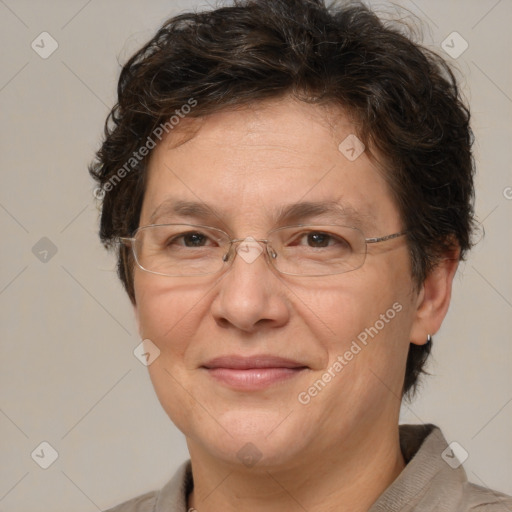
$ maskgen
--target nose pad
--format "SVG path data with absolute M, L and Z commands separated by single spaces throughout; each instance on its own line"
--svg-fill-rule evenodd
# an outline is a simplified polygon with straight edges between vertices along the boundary
M 222 260 L 224 263 L 232 261 L 234 259 L 234 255 L 233 257 L 235 247 L 235 243 L 231 242 L 230 242 L 225 254 L 222 256 Z

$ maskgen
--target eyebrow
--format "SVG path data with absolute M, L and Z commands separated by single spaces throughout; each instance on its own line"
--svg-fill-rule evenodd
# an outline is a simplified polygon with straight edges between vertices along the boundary
M 194 217 L 200 219 L 208 219 L 214 216 L 220 218 L 220 214 L 212 207 L 200 202 L 177 200 L 170 198 L 161 203 L 153 212 L 149 219 L 150 223 L 154 223 L 160 219 L 165 217 L 178 215 L 185 217 Z
M 348 204 L 341 204 L 334 201 L 325 201 L 321 202 L 301 202 L 284 205 L 279 209 L 275 220 L 279 223 L 291 223 L 300 222 L 307 218 L 325 216 L 331 217 L 333 221 L 343 220 L 348 221 L 355 227 L 362 226 L 373 219 L 372 215 L 360 212 Z
M 302 222 L 307 219 L 313 217 L 328 216 L 334 222 L 340 221 L 347 222 L 354 227 L 373 226 L 375 218 L 372 214 L 360 212 L 348 204 L 341 204 L 334 201 L 305 201 L 279 206 L 273 216 L 273 222 L 277 225 L 284 225 Z M 158 223 L 162 219 L 176 216 L 193 218 L 203 222 L 210 222 L 213 216 L 223 223 L 223 215 L 214 207 L 201 202 L 180 200 L 169 198 L 160 204 L 154 211 L 149 219 L 151 224 Z

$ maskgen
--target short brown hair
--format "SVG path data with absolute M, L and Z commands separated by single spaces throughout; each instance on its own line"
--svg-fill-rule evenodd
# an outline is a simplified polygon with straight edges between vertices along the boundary
M 361 3 L 343 2 L 327 7 L 322 0 L 235 0 L 232 5 L 205 12 L 183 14 L 167 20 L 154 37 L 123 66 L 118 85 L 118 101 L 107 118 L 104 142 L 89 170 L 101 189 L 103 198 L 99 237 L 107 248 L 118 247 L 118 274 L 131 300 L 135 304 L 132 256 L 125 246 L 115 244 L 119 236 L 130 236 L 138 226 L 145 185 L 147 157 L 136 161 L 127 169 L 126 164 L 157 128 L 193 99 L 195 105 L 188 115 L 198 117 L 271 98 L 291 95 L 305 102 L 340 105 L 357 121 L 358 134 L 372 155 L 372 149 L 384 158 L 387 170 L 385 174 L 406 229 L 414 282 L 419 286 L 446 251 L 460 248 L 461 259 L 471 246 L 471 236 L 474 225 L 474 168 L 469 111 L 462 100 L 453 72 L 444 60 L 402 33 L 403 25 L 386 23 Z M 431 348 L 431 342 L 421 346 L 410 344 L 403 393 L 412 395 Z

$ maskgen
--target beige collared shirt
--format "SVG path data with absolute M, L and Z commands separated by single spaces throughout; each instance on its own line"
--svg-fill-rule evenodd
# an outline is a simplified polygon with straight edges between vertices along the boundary
M 468 482 L 466 474 L 450 450 L 445 452 L 448 445 L 439 428 L 433 425 L 400 425 L 400 439 L 401 449 L 407 464 L 403 471 L 370 508 L 368 512 L 512 512 L 512 497 Z M 187 512 L 187 496 L 193 486 L 190 461 L 186 461 L 178 470 L 170 481 L 159 491 L 150 492 L 108 510 L 107 512 Z

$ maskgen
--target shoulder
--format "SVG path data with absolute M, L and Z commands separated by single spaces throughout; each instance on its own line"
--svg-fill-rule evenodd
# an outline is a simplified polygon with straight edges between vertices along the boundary
M 186 511 L 187 501 L 187 497 L 193 486 L 191 466 L 191 461 L 189 460 L 181 464 L 170 481 L 169 480 L 161 490 L 148 492 L 118 505 L 105 511 L 106 512 L 165 512 L 172 511 L 181 512 Z
M 472 512 L 502 512 L 508 510 L 512 510 L 512 497 L 504 494 L 475 484 L 468 481 L 464 487 L 464 500 L 465 510 Z
M 155 491 L 149 492 L 129 500 L 125 502 L 107 510 L 104 512 L 153 512 L 155 509 L 156 499 L 158 493 Z
M 512 511 L 512 497 L 469 481 L 463 465 L 458 459 L 451 446 L 446 440 L 440 429 L 434 425 L 400 425 L 400 445 L 406 464 L 402 472 L 373 505 L 370 512 L 387 512 L 391 510 L 429 511 L 444 512 L 499 512 Z

